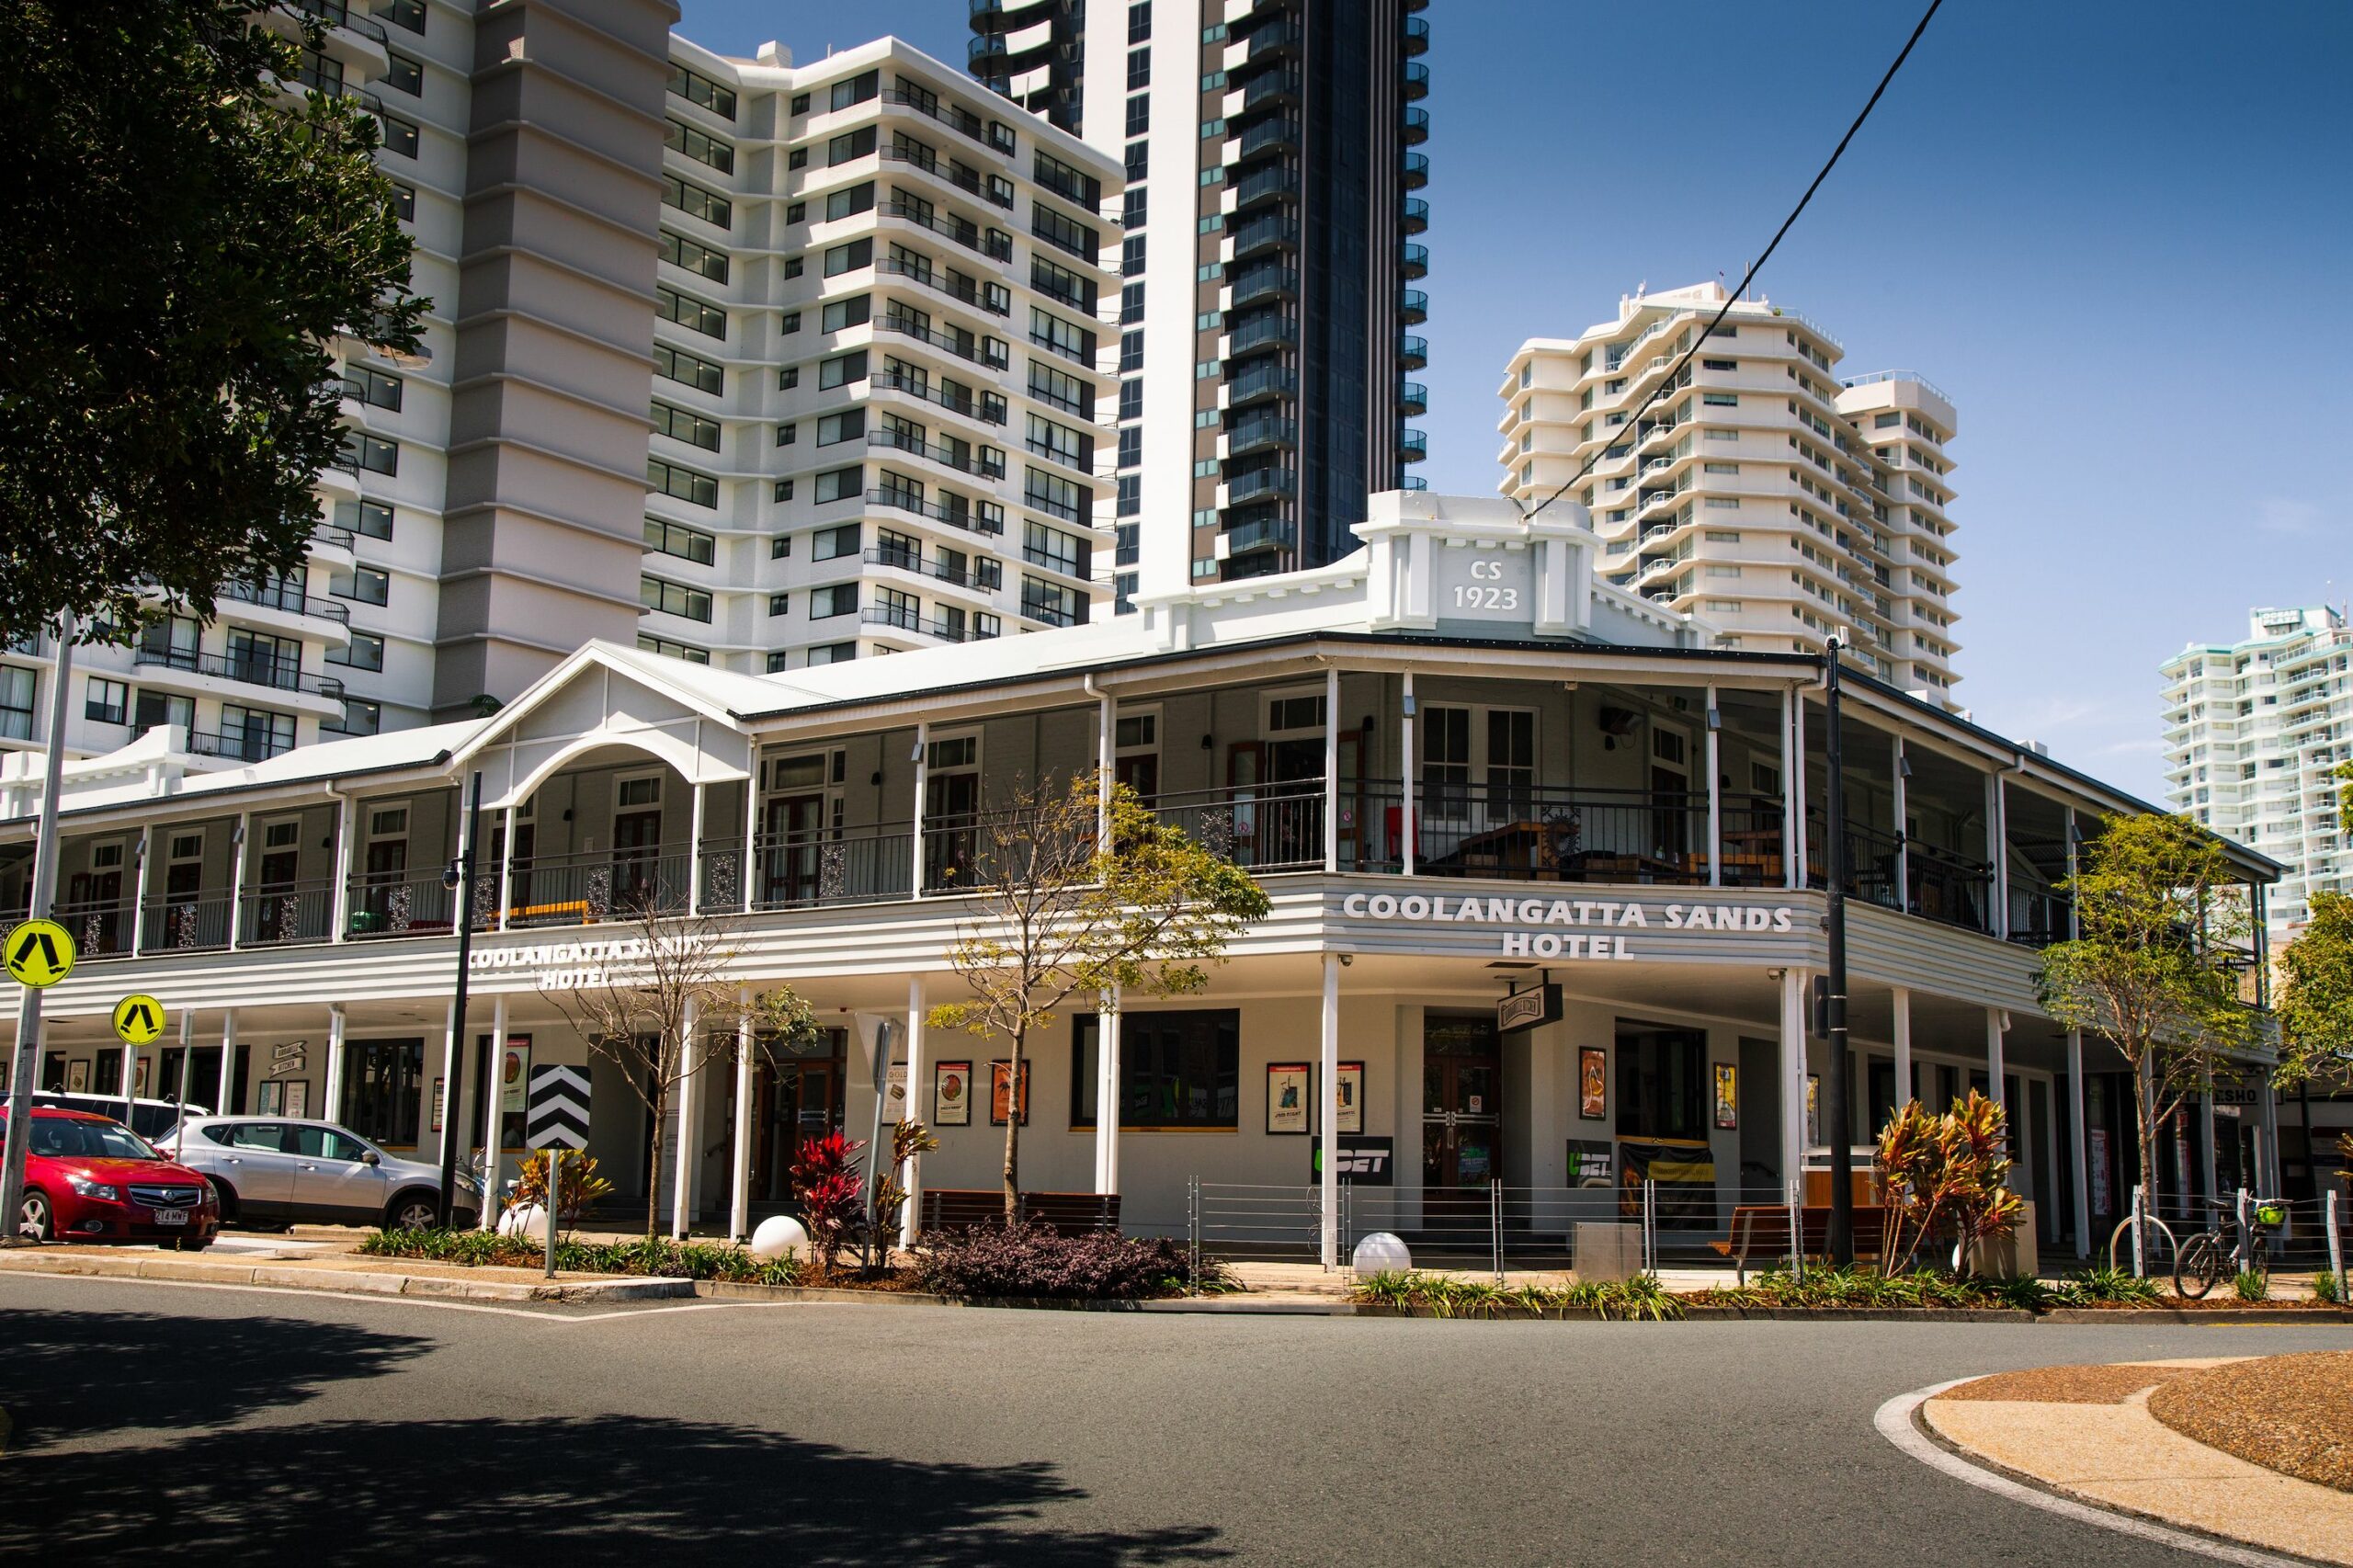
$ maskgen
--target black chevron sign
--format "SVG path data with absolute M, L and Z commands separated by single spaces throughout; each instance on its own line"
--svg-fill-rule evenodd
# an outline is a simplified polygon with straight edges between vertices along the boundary
M 590 1108 L 590 1082 L 585 1070 L 558 1064 L 534 1067 L 529 1075 L 526 1114 L 526 1142 L 529 1148 L 582 1150 L 587 1146 Z

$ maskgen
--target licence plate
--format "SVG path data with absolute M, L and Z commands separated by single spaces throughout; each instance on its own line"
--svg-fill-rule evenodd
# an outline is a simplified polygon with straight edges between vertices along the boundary
M 189 1216 L 185 1209 L 160 1209 L 154 1211 L 154 1221 L 161 1226 L 185 1225 Z

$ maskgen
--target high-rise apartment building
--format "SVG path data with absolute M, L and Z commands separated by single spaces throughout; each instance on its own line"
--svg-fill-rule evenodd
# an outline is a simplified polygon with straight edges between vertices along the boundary
M 2340 820 L 2335 767 L 2353 756 L 2353 631 L 2340 608 L 2324 606 L 2252 610 L 2246 639 L 2232 644 L 2190 644 L 2162 666 L 2167 793 L 2171 804 L 2220 834 L 2283 863 L 2288 872 L 2268 892 L 2269 929 L 2281 939 L 2306 919 L 2312 892 L 2353 892 L 2353 851 Z
M 1321 564 L 1348 552 L 1370 493 L 1421 485 L 1406 470 L 1426 453 L 1425 437 L 1404 422 L 1427 405 L 1424 388 L 1405 377 L 1427 362 L 1427 342 L 1410 330 L 1427 317 L 1425 232 L 1427 132 L 1427 0 L 1147 0 L 1087 8 L 1074 0 L 984 0 L 972 7 L 972 69 L 989 85 L 1121 161 L 1127 184 L 1115 262 L 1120 276 L 1115 475 L 1118 597 Z
M 1113 392 L 1097 316 L 1118 283 L 1101 265 L 1120 185 L 1118 163 L 991 97 L 960 71 L 887 39 L 798 68 L 773 48 L 753 62 L 723 58 L 673 34 L 667 0 L 304 0 L 326 29 L 291 87 L 359 96 L 383 125 L 380 154 L 415 240 L 414 286 L 431 300 L 420 358 L 400 363 L 344 345 L 347 460 L 318 480 L 324 521 L 306 573 L 283 582 L 228 585 L 212 624 L 177 619 L 149 630 L 136 648 L 79 653 L 68 745 L 95 754 L 168 724 L 198 756 L 258 761 L 322 734 L 363 733 L 474 713 L 479 699 L 506 699 L 588 638 L 603 637 L 742 672 L 784 669 L 1088 620 L 1109 494 L 1096 474 Z M 0 653 L 0 743 L 45 740 L 43 644 Z
M 1949 704 L 1956 679 L 1951 464 L 1944 450 L 1958 427 L 1952 403 L 1927 381 L 1904 370 L 1841 379 L 1839 341 L 1807 318 L 1761 301 L 1740 301 L 1662 397 L 1635 417 L 1728 297 L 1713 283 L 1621 300 L 1617 318 L 1570 339 L 1528 339 L 1512 358 L 1503 385 L 1503 493 L 1529 507 L 1560 490 L 1587 507 L 1608 551 L 1599 567 L 1611 582 L 1721 626 L 1727 646 L 1773 652 L 1821 650 L 1835 630 L 1851 630 L 1849 661 L 1891 684 Z

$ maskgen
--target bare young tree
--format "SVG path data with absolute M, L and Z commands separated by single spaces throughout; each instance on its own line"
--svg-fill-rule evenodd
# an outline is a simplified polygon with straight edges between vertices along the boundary
M 938 1006 L 928 1014 L 931 1024 L 1010 1042 L 1003 1175 L 1006 1218 L 1017 1217 L 1020 1086 L 1028 1042 L 1073 998 L 1114 998 L 1121 992 L 1165 997 L 1200 992 L 1231 937 L 1267 913 L 1266 894 L 1245 871 L 1198 845 L 1180 829 L 1159 819 L 1123 784 L 1102 792 L 1100 776 L 1091 773 L 1060 786 L 1042 780 L 1016 780 L 1007 805 L 972 829 L 968 875 L 973 885 L 972 915 L 948 956 L 973 999 Z M 1117 1102 L 1098 1106 L 1097 1115 L 1118 1117 Z
M 750 1021 L 755 1053 L 805 1045 L 820 1032 L 811 1006 L 788 985 L 767 988 L 745 999 L 726 971 L 737 954 L 733 930 L 710 915 L 683 915 L 649 890 L 623 903 L 626 936 L 603 940 L 606 949 L 588 984 L 542 990 L 585 1040 L 591 1053 L 612 1063 L 650 1113 L 645 1234 L 657 1234 L 659 1175 L 664 1132 L 670 1105 L 680 1084 L 716 1062 L 734 1062 L 742 1023 Z

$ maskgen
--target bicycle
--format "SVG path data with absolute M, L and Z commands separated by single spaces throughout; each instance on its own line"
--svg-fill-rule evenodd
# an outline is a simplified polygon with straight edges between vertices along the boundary
M 2194 1233 L 2182 1243 L 2173 1271 L 2176 1292 L 2188 1299 L 2203 1299 L 2222 1278 L 2234 1277 L 2240 1270 L 2237 1248 L 2229 1236 L 2238 1224 L 2234 1204 L 2211 1199 L 2204 1203 L 2216 1221 L 2210 1228 Z M 2258 1200 L 2251 1205 L 2246 1242 L 2246 1270 L 2268 1280 L 2270 1237 L 2284 1222 L 2284 1206 L 2275 1200 Z

